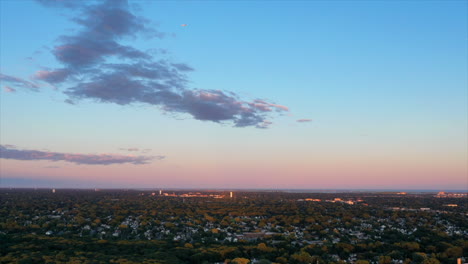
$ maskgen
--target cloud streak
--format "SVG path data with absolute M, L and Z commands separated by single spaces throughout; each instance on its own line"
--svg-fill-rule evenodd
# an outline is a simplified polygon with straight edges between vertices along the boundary
M 18 77 L 7 75 L 0 73 L 0 81 L 7 83 L 8 83 L 12 86 L 20 87 L 23 88 L 27 88 L 32 90 L 36 90 L 40 87 L 39 85 L 29 81 L 23 79 Z M 15 90 L 11 87 L 9 87 L 9 88 Z
M 79 11 L 79 15 L 72 19 L 80 28 L 75 35 L 61 35 L 58 40 L 59 44 L 53 48 L 52 54 L 63 67 L 58 69 L 37 71 L 33 78 L 65 89 L 64 93 L 70 97 L 65 102 L 72 103 L 85 99 L 90 99 L 98 102 L 124 105 L 144 103 L 157 106 L 166 113 L 188 114 L 197 120 L 221 123 L 230 123 L 237 127 L 249 127 L 266 128 L 272 123 L 267 120 L 271 115 L 289 111 L 287 107 L 263 100 L 258 99 L 251 101 L 241 99 L 236 93 L 224 92 L 220 89 L 212 90 L 194 89 L 189 87 L 186 74 L 195 70 L 185 63 L 176 63 L 164 58 L 155 58 L 151 52 L 142 51 L 134 47 L 122 44 L 122 40 L 141 37 L 162 38 L 165 34 L 148 27 L 149 21 L 130 12 L 128 2 L 121 0 L 111 0 L 98 2 L 76 1 L 38 0 L 42 4 L 49 7 L 59 7 Z
M 118 149 L 121 150 L 130 152 L 134 151 L 138 151 L 141 149 L 134 147 L 130 147 L 132 148 L 122 148 Z
M 17 90 L 9 86 L 4 86 L 3 88 L 4 92 L 11 93 L 17 92 L 15 91 Z
M 314 120 L 310 119 L 298 119 L 297 122 L 302 123 L 311 122 Z
M 45 151 L 19 149 L 10 147 L 7 145 L 0 145 L 0 158 L 6 159 L 23 160 L 39 160 L 60 161 L 64 161 L 81 165 L 102 165 L 123 164 L 128 163 L 138 165 L 147 164 L 154 160 L 161 160 L 165 158 L 165 156 L 136 156 L 112 154 L 82 154 L 64 153 Z

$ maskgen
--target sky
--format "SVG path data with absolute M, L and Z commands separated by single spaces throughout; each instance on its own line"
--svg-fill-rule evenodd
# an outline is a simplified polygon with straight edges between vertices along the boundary
M 1 0 L 0 6 L 0 187 L 98 188 L 355 189 L 403 189 L 468 190 L 468 1 L 141 1 Z

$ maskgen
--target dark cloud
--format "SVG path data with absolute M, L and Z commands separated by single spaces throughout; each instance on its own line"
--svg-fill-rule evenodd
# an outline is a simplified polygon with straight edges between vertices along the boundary
M 110 72 L 120 75 L 124 75 L 130 78 L 136 79 L 141 82 L 151 85 L 153 89 L 161 90 L 162 89 L 167 90 L 171 88 L 184 89 L 187 82 L 185 75 L 178 72 L 178 68 L 162 60 L 155 62 L 141 62 L 129 64 L 107 64 L 100 66 L 104 69 Z M 183 63 L 177 66 L 182 68 Z
M 161 37 L 165 34 L 148 27 L 149 23 L 147 19 L 134 15 L 130 10 L 127 1 L 113 0 L 95 2 L 81 1 L 76 2 L 53 0 L 40 0 L 39 2 L 47 6 L 70 8 L 78 11 L 80 15 L 72 19 L 81 27 L 75 35 L 59 36 L 59 43 L 52 52 L 56 59 L 63 65 L 62 69 L 39 71 L 35 74 L 35 79 L 65 87 L 64 93 L 70 97 L 65 102 L 72 104 L 81 99 L 91 99 L 99 102 L 123 105 L 143 103 L 157 106 L 165 112 L 187 114 L 198 120 L 221 123 L 228 122 L 232 123 L 237 127 L 253 126 L 259 128 L 266 128 L 272 123 L 266 120 L 269 115 L 290 110 L 286 107 L 258 99 L 250 102 L 241 99 L 234 93 L 215 90 L 189 89 L 186 74 L 195 70 L 185 63 L 175 63 L 163 58 L 155 58 L 156 53 L 149 51 L 145 52 L 130 46 L 121 44 L 122 40 L 140 37 Z
M 232 121 L 236 127 L 256 126 L 259 127 L 265 125 L 266 118 L 265 113 L 270 111 L 260 110 L 252 106 L 252 103 L 242 101 L 236 96 L 230 95 L 218 90 L 190 90 L 183 93 L 180 104 L 174 106 L 169 110 L 190 113 L 195 119 L 202 120 L 207 120 L 215 122 L 228 121 Z
M 140 101 L 142 97 L 146 94 L 147 87 L 139 81 L 117 73 L 105 74 L 99 75 L 86 82 L 79 83 L 64 92 L 74 99 L 91 98 L 103 102 L 114 103 L 122 105 L 128 104 Z
M 99 165 L 103 165 L 120 164 L 129 163 L 137 165 L 150 163 L 153 160 L 160 160 L 165 158 L 165 156 L 134 156 L 111 154 L 84 154 L 62 153 L 45 151 L 31 150 L 25 150 L 8 147 L 8 145 L 0 145 L 0 158 L 6 159 L 23 160 L 38 160 L 61 161 L 71 162 L 76 164 Z
M 296 121 L 302 123 L 307 122 L 311 122 L 314 120 L 310 119 L 299 119 Z
M 60 2 L 56 1 L 47 1 L 43 0 L 39 2 L 47 6 L 57 6 L 74 8 L 79 10 L 80 14 L 72 20 L 81 26 L 81 30 L 76 35 L 68 36 L 61 36 L 59 39 L 61 44 L 54 47 L 53 53 L 58 61 L 71 68 L 78 69 L 85 67 L 90 67 L 105 61 L 106 57 L 113 56 L 122 59 L 150 59 L 150 56 L 143 52 L 132 47 L 119 44 L 118 41 L 122 39 L 152 32 L 154 36 L 161 36 L 152 29 L 147 28 L 148 21 L 144 18 L 133 15 L 129 10 L 127 1 L 119 0 L 111 0 L 103 1 L 99 4 L 91 4 L 87 1 L 78 1 L 81 5 L 77 3 L 73 4 L 67 1 Z
M 45 70 L 41 70 L 36 72 L 34 76 L 35 79 L 47 82 L 52 84 L 64 82 L 72 73 L 70 70 L 66 69 L 59 69 L 55 70 L 50 70 L 52 71 Z
M 25 80 L 24 79 L 0 73 L 0 81 L 7 83 L 11 84 L 10 85 L 19 87 L 26 88 L 33 90 L 37 90 L 39 87 L 40 86 L 32 82 Z
M 111 39 L 93 39 L 92 36 L 79 36 L 77 37 L 62 37 L 63 44 L 55 47 L 53 53 L 58 61 L 73 69 L 78 69 L 95 65 L 98 63 L 104 62 L 105 58 L 109 56 L 115 56 L 121 59 L 148 59 L 150 56 L 143 52 L 128 46 L 121 45 Z

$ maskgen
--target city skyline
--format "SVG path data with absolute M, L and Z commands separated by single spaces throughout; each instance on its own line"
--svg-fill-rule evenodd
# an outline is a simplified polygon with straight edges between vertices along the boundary
M 0 1 L 0 104 L 0 187 L 112 188 L 331 189 L 395 189 L 468 190 L 468 72 L 468 28 L 467 1 L 360 2 L 282 1 L 224 2 L 52 1 Z

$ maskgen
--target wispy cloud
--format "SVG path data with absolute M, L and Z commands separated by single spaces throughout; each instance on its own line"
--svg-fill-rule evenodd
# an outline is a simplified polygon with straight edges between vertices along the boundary
M 269 127 L 272 123 L 271 121 L 263 121 L 263 122 L 257 125 L 256 127 L 258 128 L 265 129 Z
M 59 44 L 53 48 L 53 56 L 64 66 L 59 69 L 35 72 L 35 79 L 65 88 L 65 93 L 70 97 L 65 101 L 70 104 L 83 99 L 91 99 L 99 102 L 123 105 L 142 103 L 159 106 L 164 112 L 188 114 L 197 120 L 217 122 L 230 122 L 237 127 L 251 126 L 265 128 L 270 124 L 267 118 L 274 113 L 290 111 L 287 107 L 259 99 L 251 101 L 242 99 L 235 93 L 218 90 L 189 89 L 186 74 L 195 69 L 185 63 L 175 63 L 165 58 L 155 58 L 151 52 L 142 51 L 134 47 L 122 44 L 124 38 L 151 37 L 160 38 L 166 35 L 149 27 L 148 20 L 130 12 L 127 1 L 119 0 L 110 0 L 98 2 L 80 1 L 37 0 L 46 6 L 67 8 L 80 12 L 73 20 L 80 28 L 75 35 L 64 35 L 59 37 Z M 73 79 L 79 77 L 79 82 Z
M 310 119 L 298 119 L 297 122 L 303 123 L 307 122 L 311 122 L 314 120 Z
M 165 158 L 165 156 L 136 156 L 113 154 L 83 154 L 65 153 L 45 151 L 33 150 L 20 149 L 8 147 L 10 145 L 0 145 L 0 158 L 6 159 L 23 160 L 38 160 L 61 161 L 71 162 L 76 164 L 99 165 L 121 164 L 128 163 L 138 165 L 149 163 L 154 160 L 161 160 Z
M 4 92 L 11 93 L 17 92 L 15 91 L 17 90 L 9 86 L 4 86 L 3 88 Z
M 133 147 L 134 148 L 120 148 L 119 150 L 127 151 L 131 152 L 135 151 L 139 151 L 141 149 L 137 148 Z
M 72 0 L 38 0 L 36 1 L 46 6 L 53 7 L 74 8 L 77 7 L 80 5 L 80 1 Z
M 18 77 L 8 75 L 1 73 L 0 74 L 0 81 L 10 84 L 12 86 L 24 88 L 27 88 L 33 90 L 37 90 L 40 86 L 37 84 Z M 8 87 L 11 89 L 15 90 L 14 88 Z
M 56 169 L 61 167 L 59 166 L 44 166 L 44 168 L 52 169 Z

